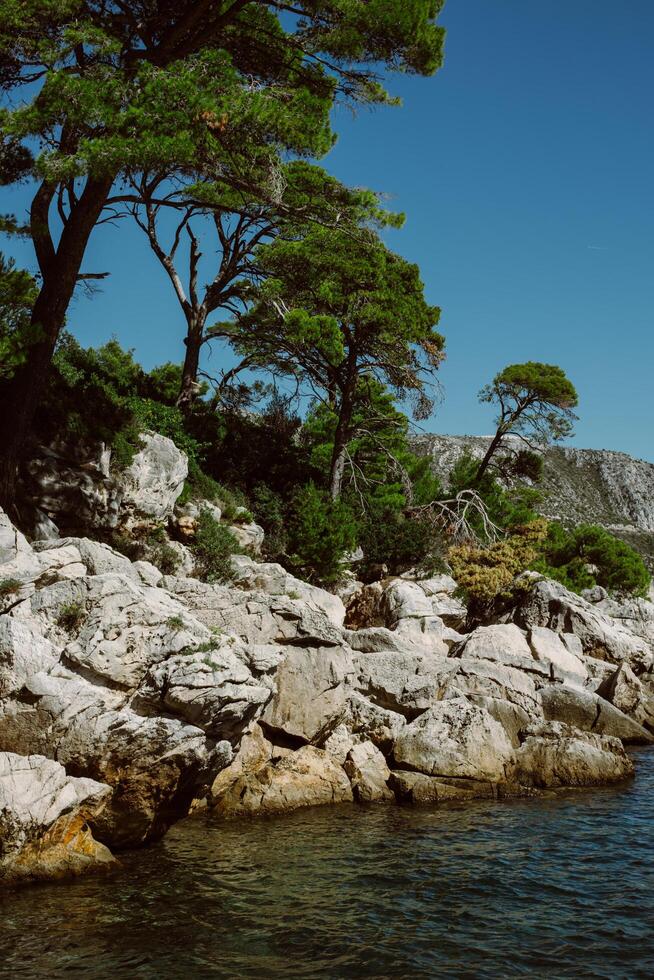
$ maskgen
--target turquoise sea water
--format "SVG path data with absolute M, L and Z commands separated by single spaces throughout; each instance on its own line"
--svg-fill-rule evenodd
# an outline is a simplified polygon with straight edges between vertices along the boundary
M 124 870 L 119 875 L 7 892 L 0 899 L 0 975 L 15 978 L 282 978 L 549 977 L 654 978 L 654 750 L 639 752 L 637 780 L 619 788 L 575 792 L 552 798 L 439 809 L 337 807 L 302 812 L 284 818 L 234 825 L 208 825 L 198 818 L 179 825 L 156 847 L 124 856 Z

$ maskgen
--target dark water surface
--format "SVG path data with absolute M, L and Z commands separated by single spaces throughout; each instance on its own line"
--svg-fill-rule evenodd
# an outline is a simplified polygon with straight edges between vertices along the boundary
M 207 977 L 243 978 L 586 977 L 654 977 L 654 751 L 639 753 L 637 780 L 626 787 L 579 792 L 556 798 L 496 804 L 482 803 L 454 809 L 325 808 L 265 822 L 208 826 L 198 819 L 179 824 L 159 846 L 126 856 L 124 872 L 112 878 L 88 878 L 64 885 L 40 886 L 3 895 L 0 901 L 0 975 L 15 978 L 172 978 Z

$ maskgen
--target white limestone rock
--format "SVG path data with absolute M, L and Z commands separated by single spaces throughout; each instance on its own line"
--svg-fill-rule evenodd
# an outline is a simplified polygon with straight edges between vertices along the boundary
M 325 733 L 332 730 L 344 717 L 354 674 L 354 666 L 351 653 L 347 647 L 304 647 L 288 647 L 275 675 L 275 693 L 261 718 L 266 730 L 280 733 L 307 742 L 318 742 Z
M 390 770 L 382 753 L 370 740 L 353 746 L 349 752 L 344 764 L 345 771 L 351 783 L 354 799 L 364 803 L 387 801 L 394 799 L 394 795 L 388 786 Z
M 394 747 L 394 759 L 400 766 L 432 776 L 464 778 L 498 783 L 505 780 L 514 760 L 514 750 L 504 729 L 484 708 L 471 704 L 466 698 L 460 697 L 439 702 L 404 728 Z
M 534 626 L 529 632 L 528 639 L 533 655 L 536 660 L 550 664 L 564 675 L 568 675 L 582 683 L 588 678 L 588 671 L 582 660 L 568 649 L 559 636 L 551 630 L 545 627 Z
M 4 884 L 29 879 L 48 880 L 112 866 L 115 862 L 108 849 L 94 839 L 86 826 L 87 820 L 101 811 L 112 792 L 109 787 L 90 779 L 69 777 L 60 763 L 38 756 L 23 756 L 9 752 L 0 752 L 0 879 Z
M 232 557 L 233 580 L 239 587 L 273 596 L 287 596 L 296 600 L 307 600 L 315 607 L 321 610 L 335 627 L 342 627 L 345 616 L 345 607 L 340 597 L 301 580 L 286 571 L 281 565 L 274 563 L 260 563 L 245 555 L 236 555 Z
M 584 732 L 560 723 L 550 722 L 527 730 L 525 740 L 516 753 L 515 779 L 522 785 L 542 789 L 550 788 L 596 786 L 621 781 L 633 775 L 634 766 L 618 738 Z
M 172 440 L 157 433 L 147 432 L 140 435 L 142 447 L 135 455 L 129 467 L 121 474 L 120 481 L 123 509 L 158 520 L 165 520 L 173 515 L 175 503 L 181 493 L 188 474 L 188 462 L 186 454 L 175 446 Z

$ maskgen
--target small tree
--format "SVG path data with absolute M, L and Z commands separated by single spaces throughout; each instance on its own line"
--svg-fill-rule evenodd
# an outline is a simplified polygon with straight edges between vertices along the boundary
M 425 392 L 443 356 L 443 337 L 434 330 L 441 311 L 425 302 L 418 268 L 386 249 L 371 229 L 354 235 L 331 228 L 314 227 L 300 241 L 279 239 L 258 249 L 257 258 L 263 282 L 253 307 L 232 325 L 232 340 L 238 351 L 249 356 L 251 364 L 295 379 L 330 407 L 336 417 L 329 480 L 333 500 L 340 496 L 347 459 L 347 446 L 354 433 L 353 417 L 367 386 L 360 383 L 367 376 L 389 386 L 398 397 L 413 396 L 416 416 L 425 417 L 433 404 Z
M 497 428 L 485 455 L 478 467 L 474 480 L 475 486 L 480 483 L 491 462 L 509 435 L 518 436 L 529 449 L 545 446 L 551 441 L 558 441 L 571 435 L 576 417 L 572 410 L 578 403 L 577 392 L 560 367 L 536 362 L 527 362 L 508 366 L 495 376 L 492 383 L 484 387 L 479 394 L 480 402 L 498 405 L 499 411 L 496 421 Z

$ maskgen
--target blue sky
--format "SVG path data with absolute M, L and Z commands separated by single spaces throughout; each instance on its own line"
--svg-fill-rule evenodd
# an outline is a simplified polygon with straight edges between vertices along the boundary
M 477 403 L 476 393 L 504 364 L 531 359 L 561 364 L 581 393 L 576 446 L 619 449 L 654 462 L 653 394 L 654 340 L 654 130 L 652 124 L 654 5 L 650 0 L 630 0 L 620 6 L 608 0 L 552 0 L 548 5 L 514 0 L 449 0 L 441 19 L 448 32 L 445 67 L 432 79 L 393 78 L 389 86 L 405 100 L 402 108 L 334 114 L 340 141 L 323 163 L 341 180 L 387 192 L 390 206 L 407 214 L 405 229 L 388 235 L 391 246 L 421 266 L 428 299 L 442 307 L 441 329 L 447 340 L 447 359 L 440 372 L 445 398 L 425 428 L 437 432 L 484 434 L 492 429 L 492 410 Z M 146 366 L 181 357 L 182 321 L 169 285 L 138 231 L 125 223 L 116 229 L 106 227 L 94 233 L 84 268 L 112 272 L 93 301 L 80 296 L 70 312 L 70 326 L 84 344 L 98 344 L 115 334 Z M 5 192 L 2 209 L 19 212 L 26 198 Z M 13 245 L 16 256 L 33 268 L 33 259 L 27 246 Z

